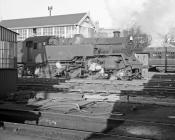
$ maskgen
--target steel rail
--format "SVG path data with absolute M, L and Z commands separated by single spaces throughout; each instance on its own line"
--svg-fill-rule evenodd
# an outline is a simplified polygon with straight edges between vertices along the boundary
M 1 128 L 2 127 L 4 131 L 9 131 L 11 130 L 17 134 L 21 135 L 34 136 L 46 139 L 51 139 L 55 140 L 57 139 L 56 137 L 57 135 L 60 139 L 60 135 L 62 137 L 72 138 L 72 137 L 74 138 L 70 140 L 86 139 L 90 139 L 94 137 L 107 138 L 111 138 L 112 140 L 116 139 L 133 140 L 152 140 L 149 138 L 140 137 L 123 135 L 113 134 L 108 134 L 99 132 L 89 131 L 79 130 L 66 128 L 46 126 L 36 125 L 30 124 L 26 124 L 7 122 L 2 122 Z
M 122 119 L 123 118 L 117 118 L 117 119 L 111 116 L 118 116 L 117 114 L 113 113 L 109 113 L 111 117 L 109 118 L 108 116 L 107 118 L 96 116 L 91 117 L 91 116 L 76 115 L 70 114 L 56 113 L 52 112 L 34 111 L 24 110 L 16 109 L 12 109 L 0 108 L 0 113 L 1 115 L 1 111 L 12 111 L 14 112 L 15 110 L 15 113 L 19 112 L 19 114 L 22 113 L 28 112 L 33 113 L 40 116 L 50 116 L 52 119 L 52 116 L 62 116 L 63 118 L 66 117 L 75 118 L 90 119 L 94 120 L 93 119 L 105 120 L 120 121 L 127 122 L 142 123 L 152 124 L 159 125 L 171 126 L 175 127 L 175 123 L 166 123 L 153 121 L 143 120 L 135 120 L 126 118 Z

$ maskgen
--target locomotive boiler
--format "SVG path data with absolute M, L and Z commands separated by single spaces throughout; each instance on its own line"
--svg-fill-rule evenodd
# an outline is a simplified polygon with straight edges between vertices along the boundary
M 141 74 L 142 64 L 135 58 L 134 53 L 143 49 L 136 47 L 132 39 L 128 37 L 120 37 L 118 32 L 114 32 L 114 37 L 110 38 L 84 38 L 81 34 L 76 35 L 72 38 L 59 38 L 52 36 L 39 36 L 27 38 L 24 42 L 20 42 L 18 48 L 18 56 L 19 75 L 28 75 L 42 77 L 66 77 L 73 78 L 78 77 L 85 78 L 86 77 L 101 78 L 130 79 L 137 78 L 141 78 Z

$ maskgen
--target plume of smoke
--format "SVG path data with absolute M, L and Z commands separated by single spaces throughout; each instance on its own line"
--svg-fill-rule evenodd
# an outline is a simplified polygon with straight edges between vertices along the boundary
M 135 20 L 135 18 L 134 20 L 136 14 L 141 12 L 143 8 L 143 2 L 146 0 L 105 0 L 106 8 L 109 13 L 110 17 L 111 17 L 113 26 L 116 28 L 121 29 L 125 29 L 130 27 L 134 24 Z
M 141 29 L 146 32 L 152 35 L 153 40 L 152 42 L 152 46 L 160 46 L 164 39 L 166 35 L 170 30 L 171 28 L 175 27 L 175 7 L 174 9 L 175 1 L 173 0 L 151 0 L 147 0 L 147 1 L 144 5 L 144 10 L 139 13 L 135 16 L 135 19 L 138 25 L 140 25 Z
M 111 1 L 106 0 L 107 10 L 109 11 L 110 15 L 113 20 L 113 24 L 115 28 L 125 29 L 131 27 L 135 24 L 139 26 L 142 30 L 144 32 L 151 35 L 152 37 L 152 45 L 155 46 L 160 46 L 166 34 L 174 27 L 175 27 L 175 7 L 174 9 L 175 1 L 173 0 L 131 0 L 109 0 Z

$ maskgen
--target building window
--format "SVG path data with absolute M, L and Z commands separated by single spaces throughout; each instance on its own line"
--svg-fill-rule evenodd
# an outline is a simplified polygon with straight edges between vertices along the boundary
M 33 28 L 33 34 L 37 34 L 37 32 L 36 28 Z
M 19 29 L 18 31 L 19 35 L 18 36 L 18 40 L 25 40 L 27 37 L 27 29 Z
M 30 28 L 32 29 L 28 29 L 28 37 L 30 37 L 36 35 L 37 36 L 41 36 L 42 35 L 42 31 L 41 28 Z
M 14 59 L 16 55 L 15 56 L 16 52 L 16 43 L 10 42 L 0 41 L 0 67 L 1 69 L 6 68 L 15 68 L 15 63 Z
M 28 29 L 28 37 L 33 36 L 33 29 Z
M 54 35 L 60 37 L 65 37 L 65 34 L 64 27 L 54 27 Z
M 72 38 L 75 33 L 75 31 L 74 26 L 67 26 L 66 29 L 66 37 L 68 38 Z
M 51 27 L 47 27 L 43 28 L 43 35 L 53 35 L 53 28 Z
M 37 36 L 41 36 L 42 35 L 41 28 L 37 28 L 36 31 Z

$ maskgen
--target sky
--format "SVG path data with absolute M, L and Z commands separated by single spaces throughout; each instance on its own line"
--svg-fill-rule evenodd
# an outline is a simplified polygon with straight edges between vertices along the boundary
M 10 19 L 25 18 L 35 17 L 48 16 L 49 15 L 48 6 L 53 6 L 52 15 L 59 15 L 77 13 L 85 12 L 89 12 L 91 17 L 94 22 L 99 20 L 100 27 L 104 28 L 108 28 L 120 30 L 127 29 L 136 25 L 140 27 L 143 32 L 150 34 L 153 38 L 159 42 L 161 38 L 163 38 L 173 27 L 175 30 L 175 0 L 0 0 L 0 20 Z M 174 34 L 175 37 L 175 31 Z
M 134 12 L 139 12 L 142 8 L 143 3 L 146 1 L 151 1 L 149 0 L 0 0 L 0 20 L 11 19 L 23 18 L 34 17 L 47 16 L 49 15 L 48 6 L 53 6 L 52 15 L 56 15 L 69 14 L 74 13 L 89 12 L 91 17 L 94 21 L 99 21 L 100 27 L 109 28 L 124 28 L 123 25 L 127 26 L 132 22 L 132 18 L 131 17 Z
M 91 17 L 94 21 L 98 21 L 100 22 L 100 26 L 108 28 L 112 27 L 112 22 L 108 12 L 106 8 L 106 5 L 104 0 L 0 0 L 0 18 L 1 20 L 10 19 L 24 18 L 33 17 L 47 16 L 49 15 L 48 6 L 53 6 L 52 15 L 58 15 L 75 13 L 88 12 L 89 12 Z

